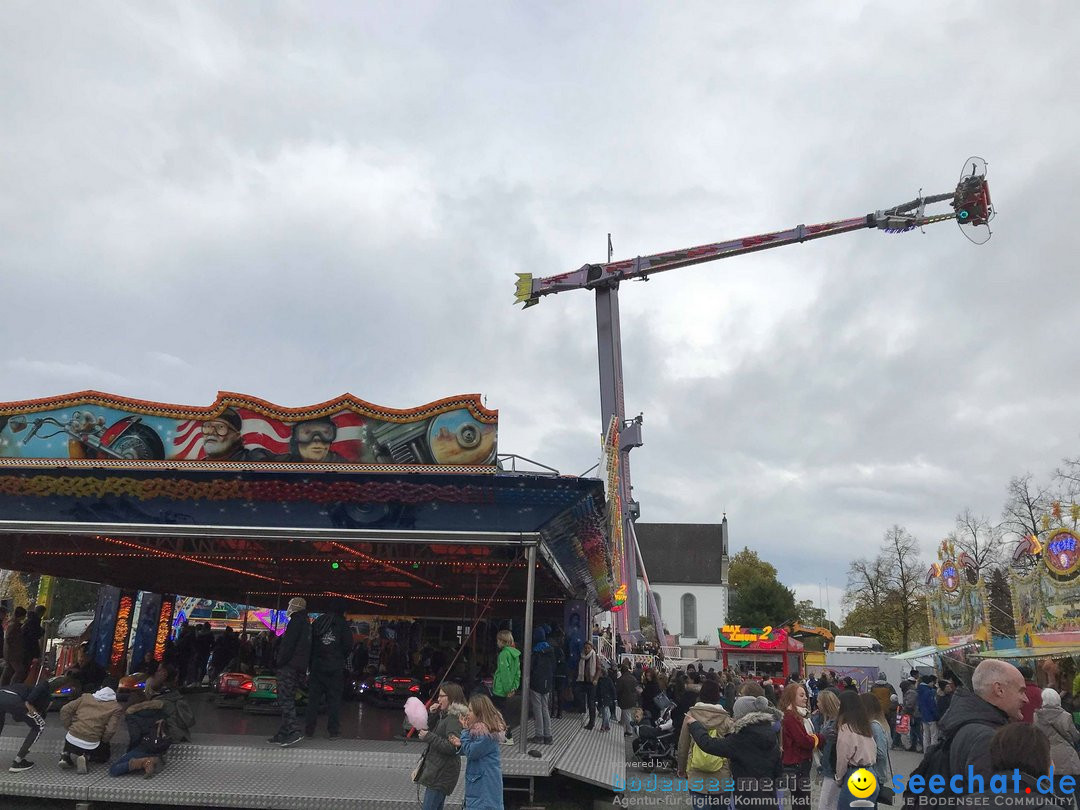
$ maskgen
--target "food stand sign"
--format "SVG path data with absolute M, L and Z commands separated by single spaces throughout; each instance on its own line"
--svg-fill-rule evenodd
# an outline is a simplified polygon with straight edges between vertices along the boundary
M 751 646 L 759 650 L 786 649 L 787 643 L 787 631 L 782 628 L 746 628 L 736 625 L 726 625 L 718 629 L 718 635 L 722 645 L 744 648 Z

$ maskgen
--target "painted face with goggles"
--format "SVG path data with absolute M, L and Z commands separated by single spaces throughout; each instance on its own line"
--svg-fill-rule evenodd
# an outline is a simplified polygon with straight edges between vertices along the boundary
M 312 420 L 296 424 L 293 428 L 294 455 L 299 455 L 299 460 L 307 462 L 322 462 L 327 460 L 331 445 L 336 438 L 337 432 L 336 427 L 331 420 Z

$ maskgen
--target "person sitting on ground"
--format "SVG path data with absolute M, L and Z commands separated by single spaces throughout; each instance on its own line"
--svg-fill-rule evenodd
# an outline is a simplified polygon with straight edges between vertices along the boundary
M 190 732 L 196 721 L 195 713 L 179 689 L 179 671 L 175 665 L 162 662 L 154 673 L 148 680 L 145 689 L 148 699 L 161 701 L 163 713 L 167 721 L 169 738 L 174 742 L 185 742 L 191 739 Z
M 106 763 L 110 755 L 110 741 L 120 726 L 124 711 L 117 702 L 115 693 L 116 679 L 109 677 L 102 688 L 91 694 L 84 694 L 61 708 L 60 716 L 66 730 L 65 742 L 59 763 L 62 768 L 76 768 L 80 774 L 88 773 L 88 762 Z
M 159 732 L 167 730 L 167 724 L 161 700 L 152 700 L 144 692 L 132 694 L 124 714 L 129 736 L 128 750 L 109 767 L 109 774 L 115 777 L 134 772 L 142 772 L 145 778 L 151 778 L 162 768 L 164 763 L 161 756 L 165 751 L 154 745 L 155 739 L 160 740 Z
M 0 688 L 0 734 L 3 731 L 6 715 L 10 714 L 14 720 L 26 723 L 29 731 L 23 743 L 20 747 L 9 769 L 13 774 L 33 768 L 34 763 L 26 758 L 30 749 L 45 727 L 44 717 L 51 701 L 50 690 L 47 683 L 40 683 L 32 687 L 19 683 Z

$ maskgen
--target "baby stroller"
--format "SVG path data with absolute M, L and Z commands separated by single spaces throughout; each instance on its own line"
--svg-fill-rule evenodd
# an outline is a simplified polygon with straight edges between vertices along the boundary
M 676 767 L 676 741 L 673 729 L 673 722 L 671 715 L 675 705 L 665 694 L 660 693 L 653 700 L 655 708 L 654 719 L 637 725 L 637 736 L 633 741 L 633 749 L 635 756 L 646 770 L 660 769 L 673 771 Z

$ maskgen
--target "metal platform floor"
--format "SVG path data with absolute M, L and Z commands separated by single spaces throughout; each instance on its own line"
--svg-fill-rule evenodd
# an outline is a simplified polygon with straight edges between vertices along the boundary
M 0 795 L 64 799 L 101 804 L 142 803 L 165 806 L 257 807 L 278 809 L 416 810 L 419 792 L 409 776 L 424 747 L 418 740 L 381 741 L 309 739 L 292 748 L 282 748 L 251 736 L 194 734 L 193 742 L 175 745 L 169 752 L 167 768 L 150 781 L 137 774 L 111 778 L 105 765 L 93 765 L 86 776 L 57 767 L 64 729 L 51 725 L 30 753 L 36 767 L 15 775 L 0 767 Z M 617 725 L 607 734 L 582 729 L 580 714 L 553 721 L 553 746 L 528 746 L 541 756 L 523 754 L 517 746 L 504 746 L 500 752 L 506 789 L 532 791 L 533 780 L 558 773 L 610 789 L 614 775 L 625 776 L 626 760 L 621 730 Z M 9 725 L 0 739 L 0 765 L 11 761 L 21 741 L 20 730 Z M 460 810 L 463 802 L 463 778 L 445 805 L 450 810 Z M 126 748 L 126 737 L 121 731 L 113 745 L 115 756 Z

